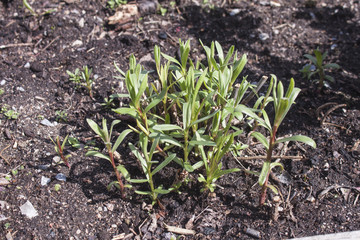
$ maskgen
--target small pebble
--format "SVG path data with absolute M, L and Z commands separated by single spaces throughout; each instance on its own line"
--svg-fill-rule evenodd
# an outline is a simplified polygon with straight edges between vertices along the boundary
M 260 33 L 259 36 L 260 40 L 263 41 L 267 40 L 269 38 L 269 34 L 265 33 Z
M 83 29 L 85 22 L 84 18 L 81 18 L 78 23 L 78 25 L 81 29 L 82 27 Z
M 15 89 L 21 92 L 25 92 L 25 89 L 22 87 L 18 87 Z
M 57 180 L 66 182 L 66 176 L 64 174 L 60 173 L 58 173 L 55 177 Z
M 2 86 L 6 84 L 6 80 L 3 79 L 0 83 L 1 87 Z
M 334 50 L 339 46 L 337 44 L 332 44 L 330 48 L 332 49 L 330 50 Z
M 34 72 L 42 72 L 42 66 L 39 64 L 35 62 L 30 65 L 30 70 Z
M 28 62 L 24 65 L 24 69 L 25 68 L 29 69 L 30 67 L 30 63 Z
M 247 234 L 252 237 L 259 239 L 261 237 L 260 232 L 256 230 L 251 228 L 247 228 L 246 230 L 246 234 Z
M 53 159 L 53 160 L 56 164 L 60 162 L 61 160 L 62 159 L 58 156 L 54 156 Z
M 51 179 L 43 176 L 41 178 L 41 185 L 44 186 L 46 186 L 49 182 L 50 184 Z
M 50 120 L 44 119 L 39 123 L 45 126 L 54 127 L 54 124 L 49 121 Z
M 37 211 L 34 207 L 30 201 L 27 201 L 26 203 L 21 206 L 20 207 L 21 213 L 27 217 L 31 219 L 32 218 L 38 216 L 38 212 Z
M 71 46 L 74 47 L 79 47 L 83 45 L 83 42 L 80 40 L 75 40 L 72 44 Z
M 159 38 L 164 40 L 167 39 L 167 35 L 166 32 L 160 32 L 158 35 Z
M 46 164 L 48 165 L 38 165 L 37 167 L 41 170 L 45 170 L 49 168 L 50 166 L 50 164 Z
M 232 9 L 229 14 L 230 16 L 234 16 L 241 12 L 241 10 L 239 9 Z

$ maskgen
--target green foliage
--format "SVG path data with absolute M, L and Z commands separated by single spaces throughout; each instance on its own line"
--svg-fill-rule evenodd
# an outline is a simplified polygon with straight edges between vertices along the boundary
M 127 4 L 127 0 L 108 0 L 107 3 L 107 4 L 109 8 L 114 10 L 116 8 L 120 5 Z
M 51 141 L 53 142 L 54 146 L 56 152 L 64 163 L 66 164 L 69 169 L 71 168 L 69 164 L 68 159 L 71 155 L 70 154 L 66 155 L 64 155 L 64 149 L 69 135 L 67 135 L 63 141 L 64 142 L 60 143 L 60 139 L 58 135 L 55 140 L 55 142 L 50 136 Z
M 67 115 L 66 111 L 58 110 L 55 112 L 56 116 L 56 121 L 60 123 L 61 122 L 67 122 L 68 113 Z
M 1 113 L 8 119 L 10 120 L 14 120 L 18 119 L 18 118 L 20 114 L 14 110 L 13 109 L 9 109 L 10 106 L 9 106 L 5 104 L 3 105 L 2 106 L 0 112 Z
M 317 76 L 317 78 L 313 80 L 318 83 L 318 91 L 319 91 L 323 88 L 324 84 L 328 81 L 333 82 L 335 82 L 334 78 L 331 76 L 325 73 L 326 70 L 338 69 L 341 67 L 337 64 L 333 63 L 324 64 L 324 60 L 327 56 L 327 52 L 326 52 L 322 54 L 319 49 L 317 49 L 313 51 L 315 55 L 306 54 L 303 56 L 310 60 L 311 63 L 309 64 L 304 65 L 300 72 L 302 72 L 304 78 L 311 79 L 315 76 Z
M 158 202 L 161 194 L 165 194 L 178 189 L 183 182 L 188 182 L 186 177 L 179 178 L 170 186 L 157 185 L 154 181 L 153 176 L 160 171 L 164 171 L 169 163 L 174 162 L 180 166 L 182 175 L 197 174 L 197 180 L 203 184 L 202 191 L 215 191 L 217 179 L 227 174 L 241 170 L 237 168 L 231 169 L 224 168 L 223 162 L 228 153 L 241 151 L 248 146 L 234 140 L 246 130 L 243 124 L 241 129 L 233 126 L 233 121 L 249 124 L 255 120 L 253 136 L 263 144 L 268 152 L 268 158 L 264 163 L 262 171 L 258 173 L 260 186 L 264 189 L 268 187 L 276 191 L 275 187 L 267 183 L 268 176 L 272 168 L 278 166 L 283 167 L 278 163 L 271 163 L 271 156 L 274 145 L 283 141 L 300 141 L 315 146 L 312 140 L 303 136 L 276 139 L 275 135 L 279 126 L 290 109 L 300 90 L 294 87 L 293 79 L 285 95 L 281 81 L 278 84 L 276 78 L 273 74 L 266 95 L 257 98 L 253 108 L 246 105 L 257 93 L 267 78 L 258 85 L 251 85 L 247 80 L 247 76 L 239 77 L 247 62 L 247 56 L 238 54 L 233 45 L 229 48 L 226 54 L 218 42 L 212 42 L 210 46 L 206 46 L 201 42 L 206 54 L 207 64 L 192 61 L 189 57 L 190 53 L 190 41 L 183 42 L 179 39 L 180 51 L 180 58 L 176 59 L 161 52 L 157 45 L 154 49 L 154 56 L 157 76 L 149 81 L 149 72 L 136 62 L 135 56 L 130 56 L 129 63 L 129 69 L 125 73 L 115 65 L 125 83 L 128 93 L 120 96 L 129 98 L 129 105 L 112 110 L 121 115 L 126 115 L 134 119 L 135 125 L 129 125 L 129 129 L 124 131 L 133 131 L 138 134 L 138 140 L 135 144 L 130 143 L 129 147 L 137 159 L 145 177 L 141 179 L 132 179 L 123 165 L 113 166 L 115 171 L 119 170 L 128 183 L 148 183 L 148 191 L 135 191 L 136 193 L 149 196 L 154 204 Z M 103 129 L 99 128 L 93 121 L 88 119 L 89 125 L 104 141 L 109 153 L 113 152 L 110 141 L 111 130 L 107 135 L 106 121 L 103 119 Z M 265 110 L 269 102 L 274 102 L 275 116 L 272 125 Z M 265 128 L 270 133 L 270 140 L 260 133 L 255 131 L 257 126 Z M 111 158 L 98 152 L 91 152 L 87 154 L 104 158 L 112 161 Z M 119 135 L 125 137 L 128 132 Z M 117 139 L 115 146 L 119 144 Z
M 55 184 L 54 186 L 54 190 L 57 192 L 61 190 L 61 185 L 59 184 Z
M 67 70 L 68 71 L 66 71 L 69 76 L 69 80 L 75 83 L 76 88 L 83 87 L 84 87 L 88 90 L 89 94 L 90 97 L 93 98 L 92 86 L 94 81 L 93 80 L 91 77 L 92 69 L 90 69 L 86 66 L 84 66 L 82 71 L 81 71 L 77 68 L 76 68 L 74 73 L 71 72 Z
M 1 88 L 0 89 L 0 95 L 3 95 L 5 92 L 5 90 Z
M 102 119 L 102 128 L 98 125 L 91 119 L 87 119 L 87 122 L 93 131 L 101 138 L 105 145 L 108 156 L 98 151 L 91 150 L 86 153 L 86 156 L 94 156 L 108 160 L 111 164 L 113 168 L 117 178 L 117 182 L 113 182 L 107 187 L 109 188 L 113 185 L 119 188 L 121 192 L 123 197 L 125 197 L 125 187 L 132 187 L 129 185 L 124 185 L 122 179 L 121 180 L 122 174 L 127 180 L 128 173 L 124 166 L 120 164 L 116 167 L 114 156 L 114 154 L 118 147 L 124 139 L 131 131 L 130 129 L 123 131 L 118 137 L 113 146 L 111 142 L 113 127 L 121 121 L 117 120 L 113 121 L 111 125 L 110 130 L 108 130 L 106 119 Z
M 274 88 L 269 87 L 266 97 L 270 95 L 270 91 L 272 90 L 272 98 L 267 97 L 263 99 L 261 110 L 263 117 L 263 119 L 255 115 L 253 116 L 260 126 L 264 127 L 269 132 L 270 136 L 269 140 L 262 134 L 259 132 L 253 132 L 251 135 L 257 139 L 265 148 L 267 152 L 267 158 L 264 162 L 258 178 L 258 183 L 262 188 L 259 205 L 263 205 L 266 199 L 266 191 L 269 187 L 275 194 L 279 194 L 276 188 L 268 183 L 268 179 L 272 168 L 277 166 L 283 169 L 282 163 L 272 162 L 272 153 L 274 148 L 277 143 L 289 141 L 295 141 L 302 142 L 309 145 L 314 148 L 317 146 L 311 138 L 305 136 L 299 135 L 283 138 L 276 139 L 276 134 L 280 125 L 298 96 L 300 89 L 295 87 L 294 79 L 291 79 L 288 89 L 284 96 L 284 90 L 281 82 L 277 83 L 277 79 L 276 76 L 272 75 L 270 86 Z M 269 102 L 273 102 L 275 114 L 273 124 L 271 124 L 268 116 L 264 109 L 264 108 Z

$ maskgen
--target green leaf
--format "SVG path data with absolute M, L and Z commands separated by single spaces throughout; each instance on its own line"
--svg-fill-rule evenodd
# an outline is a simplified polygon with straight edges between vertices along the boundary
M 101 137 L 103 136 L 102 134 L 102 130 L 93 120 L 89 119 L 87 119 L 87 122 L 91 128 L 95 133 Z
M 154 189 L 154 192 L 158 194 L 167 194 L 171 191 L 169 190 L 163 189 L 159 187 L 159 188 Z
M 120 134 L 112 148 L 112 152 L 115 152 L 118 147 L 127 135 L 131 132 L 133 131 L 131 129 L 127 129 L 125 130 Z
M 325 64 L 324 67 L 326 69 L 339 69 L 340 67 L 338 64 L 334 63 L 328 63 L 330 64 Z
M 129 179 L 128 181 L 132 183 L 145 183 L 149 181 L 146 179 Z
M 289 141 L 295 141 L 302 142 L 314 148 L 316 148 L 316 144 L 314 140 L 306 136 L 300 135 L 296 135 L 294 136 L 286 137 L 277 139 L 275 143 L 279 143 Z
M 156 173 L 162 169 L 172 161 L 176 156 L 176 154 L 171 154 L 152 171 L 152 175 L 156 174 Z
M 93 156 L 105 159 L 110 161 L 110 160 L 109 156 L 103 154 L 99 152 L 90 150 L 90 152 L 89 150 L 86 154 L 86 156 Z
M 206 116 L 193 122 L 192 122 L 190 126 L 192 126 L 204 121 L 205 121 L 213 117 L 219 110 L 217 110 L 215 111 L 209 115 Z
M 63 141 L 62 146 L 61 144 L 61 149 L 65 149 L 64 148 L 69 136 L 69 134 L 68 134 Z
M 145 107 L 144 113 L 147 113 L 149 111 L 162 101 L 163 101 L 164 98 L 167 91 L 166 89 L 163 89 L 160 94 L 155 97 L 157 98 L 152 99 L 152 100 L 146 108 Z
M 283 165 L 281 163 L 277 162 L 272 162 L 270 165 L 270 169 L 274 169 L 273 168 L 278 166 L 279 168 L 280 166 L 282 172 L 284 169 Z
M 153 129 L 153 130 L 162 131 L 180 130 L 182 130 L 182 128 L 176 125 L 172 124 L 158 124 L 154 126 Z
M 265 136 L 259 132 L 254 132 L 250 135 L 256 138 L 266 149 L 267 151 L 269 148 L 269 143 Z
M 175 63 L 180 66 L 182 65 L 178 62 L 180 61 L 178 61 L 174 58 L 166 54 L 162 53 L 161 54 L 162 56 L 169 61 Z
M 191 140 L 190 142 L 189 140 L 189 144 L 195 146 L 216 146 L 216 143 L 212 141 L 208 141 L 200 140 L 199 141 L 195 140 Z
M 170 136 L 168 135 L 166 135 L 162 133 L 152 133 L 148 136 L 151 138 L 154 138 L 159 137 L 160 139 L 160 141 L 169 143 L 176 146 L 181 147 L 182 147 L 182 144 Z
M 262 186 L 264 185 L 269 173 L 270 173 L 271 169 L 270 168 L 270 162 L 266 161 L 263 164 L 263 165 L 258 181 L 259 185 Z
M 114 113 L 122 114 L 126 114 L 131 116 L 135 118 L 136 118 L 137 112 L 135 109 L 131 108 L 119 108 L 117 109 L 112 109 L 112 111 L 116 112 Z
M 204 162 L 202 161 L 200 161 L 192 165 L 192 168 L 195 170 L 203 166 L 204 164 Z
M 308 58 L 313 64 L 317 65 L 317 61 L 315 57 L 309 54 L 305 54 L 304 57 Z
M 135 190 L 135 194 L 136 193 L 140 195 L 148 195 L 152 196 L 152 193 L 149 191 L 143 191 Z
M 329 81 L 334 83 L 335 81 L 335 80 L 332 76 L 328 75 L 325 75 L 325 79 L 329 80 Z
M 279 194 L 278 191 L 275 186 L 274 186 L 270 184 L 269 184 L 266 186 L 270 189 L 277 195 Z

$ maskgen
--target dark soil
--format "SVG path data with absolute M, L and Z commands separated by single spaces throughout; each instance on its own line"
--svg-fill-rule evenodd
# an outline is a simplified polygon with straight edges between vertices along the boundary
M 250 1 L 209 1 L 208 5 L 201 1 L 179 0 L 174 7 L 167 0 L 159 3 L 168 10 L 164 16 L 148 10 L 124 25 L 109 26 L 106 19 L 116 12 L 106 8 L 106 1 L 41 0 L 29 2 L 38 14 L 53 8 L 56 12 L 35 17 L 23 8 L 20 0 L 1 0 L 0 5 L 0 86 L 4 91 L 1 97 L 1 106 L 6 105 L 20 114 L 17 120 L 9 120 L 1 113 L 0 160 L 1 182 L 10 177 L 11 181 L 0 186 L 0 235 L 2 239 L 43 239 L 121 239 L 123 233 L 131 239 L 170 239 L 171 235 L 165 228 L 165 224 L 184 228 L 191 218 L 196 235 L 184 239 L 251 239 L 255 237 L 245 233 L 249 228 L 258 231 L 262 239 L 282 239 L 356 230 L 360 230 L 360 177 L 360 147 L 359 80 L 360 72 L 360 24 L 359 1 L 320 0 L 312 8 L 300 0 Z M 230 174 L 219 180 L 215 195 L 210 196 L 200 193 L 198 184 L 193 182 L 182 188 L 183 194 L 172 193 L 161 198 L 165 211 L 158 208 L 149 209 L 149 200 L 129 191 L 125 200 L 116 189 L 107 190 L 107 185 L 116 178 L 108 161 L 85 157 L 86 149 L 67 148 L 71 153 L 69 170 L 64 164 L 55 164 L 56 154 L 49 137 L 72 135 L 83 144 L 90 140 L 96 140 L 96 147 L 103 148 L 86 123 L 87 117 L 100 123 L 103 116 L 110 121 L 119 117 L 102 106 L 105 97 L 124 91 L 113 65 L 114 61 L 125 71 L 128 66 L 128 58 L 132 53 L 150 69 L 153 46 L 160 45 L 163 52 L 175 57 L 179 37 L 183 40 L 191 39 L 193 59 L 205 57 L 198 38 L 208 45 L 216 39 L 226 50 L 233 44 L 239 52 L 248 54 L 248 62 L 242 75 L 254 83 L 264 75 L 274 74 L 287 85 L 292 76 L 302 91 L 280 130 L 279 135 L 304 134 L 314 139 L 318 145 L 315 150 L 301 144 L 282 145 L 276 150 L 275 155 L 303 156 L 302 160 L 282 159 L 285 169 L 280 182 L 270 180 L 281 190 L 281 201 L 277 206 L 272 200 L 273 194 L 269 192 L 267 206 L 258 207 L 259 189 L 255 177 L 241 172 Z M 337 63 L 343 68 L 329 73 L 337 80 L 318 94 L 315 86 L 298 72 L 307 61 L 303 55 L 317 48 L 328 53 L 327 62 Z M 84 89 L 75 89 L 66 72 L 85 66 L 92 68 L 95 80 L 93 101 Z M 140 170 L 124 142 L 119 151 L 131 174 L 138 174 Z M 21 214 L 20 208 L 27 200 L 33 204 L 39 215 L 31 219 Z M 241 164 L 253 170 L 260 170 L 262 160 L 240 160 Z M 253 143 L 243 156 L 265 155 L 264 150 Z M 225 167 L 241 167 L 230 155 L 224 162 Z M 66 182 L 57 181 L 55 177 L 60 172 L 67 176 Z M 42 119 L 60 123 L 49 126 L 40 125 Z M 67 115 L 66 119 L 57 119 L 56 111 L 64 111 Z M 43 176 L 51 179 L 50 183 L 44 187 L 40 183 Z M 115 129 L 119 132 L 126 127 L 127 123 Z M 176 170 L 170 167 L 168 173 L 175 175 Z M 345 104 L 328 113 L 331 107 Z M 57 183 L 62 187 L 59 191 L 54 191 Z M 267 39 L 261 39 L 259 34 L 267 34 Z M 167 177 L 166 181 L 173 181 L 174 177 Z M 235 15 L 229 14 L 234 10 L 238 11 Z M 83 44 L 74 44 L 79 39 Z

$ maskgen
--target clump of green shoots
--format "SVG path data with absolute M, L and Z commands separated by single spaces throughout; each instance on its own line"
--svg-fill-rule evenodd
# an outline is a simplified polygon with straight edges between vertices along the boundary
M 313 51 L 315 55 L 305 54 L 304 57 L 305 57 L 311 61 L 311 64 L 307 64 L 299 71 L 303 73 L 303 77 L 305 77 L 310 80 L 312 77 L 317 75 L 317 77 L 314 81 L 318 83 L 317 91 L 320 92 L 326 82 L 326 81 L 335 82 L 334 78 L 331 76 L 325 73 L 326 70 L 339 69 L 340 67 L 337 63 L 332 63 L 324 64 L 324 60 L 327 56 L 327 52 L 326 52 L 322 54 L 320 50 L 318 49 L 317 49 Z
M 68 163 L 68 159 L 71 155 L 70 154 L 66 155 L 65 156 L 64 151 L 65 145 L 67 141 L 69 135 L 67 135 L 63 141 L 64 142 L 60 143 L 60 138 L 58 135 L 55 140 L 55 142 L 50 136 L 50 138 L 54 145 L 55 150 L 61 159 L 67 166 L 69 169 L 71 168 L 69 162 Z
M 218 42 L 212 42 L 210 47 L 203 45 L 206 54 L 207 66 L 199 61 L 194 63 L 189 57 L 190 51 L 190 41 L 180 42 L 180 56 L 179 60 L 160 52 L 158 45 L 153 49 L 157 75 L 153 81 L 149 81 L 149 72 L 141 65 L 136 63 L 136 58 L 132 55 L 129 61 L 129 70 L 125 73 L 115 65 L 125 82 L 128 93 L 118 97 L 126 97 L 130 100 L 128 106 L 112 109 L 118 114 L 133 118 L 135 125 L 130 125 L 128 130 L 138 134 L 138 142 L 129 145 L 132 152 L 136 157 L 145 176 L 145 179 L 131 179 L 124 166 L 118 167 L 126 181 L 130 183 L 148 183 L 148 191 L 135 191 L 136 193 L 147 195 L 151 198 L 153 204 L 160 203 L 159 196 L 178 189 L 184 183 L 188 182 L 187 176 L 191 174 L 197 174 L 197 180 L 203 184 L 201 191 L 213 192 L 217 186 L 216 181 L 226 174 L 241 171 L 237 168 L 229 169 L 224 168 L 223 162 L 228 153 L 246 148 L 247 146 L 234 140 L 247 128 L 233 127 L 233 120 L 243 123 L 254 119 L 256 124 L 267 129 L 270 134 L 270 140 L 261 134 L 256 132 L 252 134 L 267 148 L 267 159 L 259 176 L 259 183 L 262 188 L 261 199 L 265 199 L 267 187 L 276 191 L 275 187 L 268 183 L 268 177 L 273 167 L 282 165 L 271 162 L 272 152 L 276 143 L 284 141 L 301 141 L 316 146 L 311 139 L 301 136 L 295 136 L 288 138 L 276 139 L 277 129 L 292 105 L 300 90 L 294 87 L 293 79 L 288 90 L 284 96 L 282 82 L 278 83 L 273 75 L 266 95 L 258 98 L 253 108 L 246 105 L 257 93 L 267 78 L 260 81 L 258 85 L 252 85 L 247 80 L 247 76 L 238 79 L 247 61 L 246 55 L 239 56 L 232 45 L 226 54 Z M 164 171 L 170 162 L 175 162 L 180 166 L 179 175 L 186 177 L 175 177 L 172 186 L 156 185 L 152 176 L 160 171 Z M 113 151 L 107 131 L 106 124 L 103 119 L 103 129 L 99 128 L 92 120 L 88 120 L 89 125 L 103 140 L 109 152 L 109 156 L 93 152 L 88 154 L 111 160 L 115 172 L 117 168 L 111 157 Z M 275 119 L 272 126 L 265 110 L 266 106 L 270 101 L 274 101 Z M 114 146 L 119 144 L 128 132 L 123 132 L 121 140 L 117 140 Z M 260 200 L 261 205 L 266 200 Z
M 282 164 L 277 162 L 272 162 L 272 156 L 275 145 L 282 142 L 293 141 L 297 141 L 305 143 L 315 148 L 316 146 L 315 142 L 307 136 L 299 135 L 281 138 L 276 138 L 276 134 L 280 125 L 298 96 L 300 89 L 294 87 L 295 84 L 293 79 L 291 79 L 288 89 L 284 96 L 284 90 L 281 82 L 277 83 L 277 79 L 276 76 L 272 75 L 270 86 L 266 95 L 266 97 L 260 99 L 257 104 L 261 103 L 260 111 L 263 116 L 263 119 L 252 112 L 245 111 L 247 114 L 257 120 L 258 124 L 266 129 L 270 134 L 270 139 L 268 140 L 264 135 L 259 132 L 253 132 L 251 135 L 257 139 L 265 148 L 267 152 L 266 159 L 262 167 L 258 180 L 259 185 L 262 187 L 260 196 L 259 205 L 264 205 L 266 198 L 266 192 L 268 187 L 276 194 L 278 194 L 277 189 L 272 185 L 268 183 L 270 173 L 273 167 L 279 166 L 282 170 L 283 168 Z M 271 101 L 273 102 L 275 114 L 273 124 L 271 124 L 268 116 L 264 109 L 265 106 Z M 272 91 L 272 97 L 268 98 L 270 91 Z
M 67 115 L 66 111 L 60 110 L 58 110 L 55 112 L 56 116 L 56 121 L 60 123 L 61 122 L 67 122 L 68 118 L 68 113 Z
M 89 92 L 89 96 L 93 99 L 93 97 L 92 86 L 94 81 L 93 80 L 91 77 L 92 69 L 89 69 L 88 66 L 84 66 L 82 71 L 81 71 L 77 68 L 76 68 L 74 73 L 71 72 L 67 70 L 68 71 L 66 71 L 70 78 L 68 79 L 73 82 L 74 82 L 77 88 L 81 87 L 85 87 L 88 91 Z
M 5 117 L 10 120 L 14 120 L 18 119 L 18 118 L 20 114 L 14 110 L 12 109 L 8 109 L 11 107 L 6 104 L 4 104 L 1 108 L 0 113 L 4 114 Z
M 121 143 L 124 139 L 132 130 L 128 129 L 123 131 L 116 140 L 113 146 L 111 142 L 112 131 L 114 126 L 120 122 L 119 120 L 113 121 L 109 131 L 107 127 L 106 119 L 102 119 L 102 129 L 92 119 L 87 119 L 87 122 L 93 131 L 101 138 L 105 145 L 107 151 L 107 155 L 100 152 L 91 150 L 86 153 L 86 156 L 94 156 L 108 160 L 111 164 L 113 168 L 116 175 L 117 180 L 109 184 L 108 189 L 110 189 L 112 185 L 114 185 L 119 188 L 123 197 L 125 197 L 125 188 L 128 185 L 124 185 L 122 179 L 122 174 L 126 178 L 128 174 L 127 170 L 120 164 L 116 166 L 114 155 L 115 152 Z
M 107 3 L 107 4 L 109 7 L 110 8 L 114 10 L 116 8 L 120 5 L 122 5 L 127 4 L 127 0 L 108 0 Z

